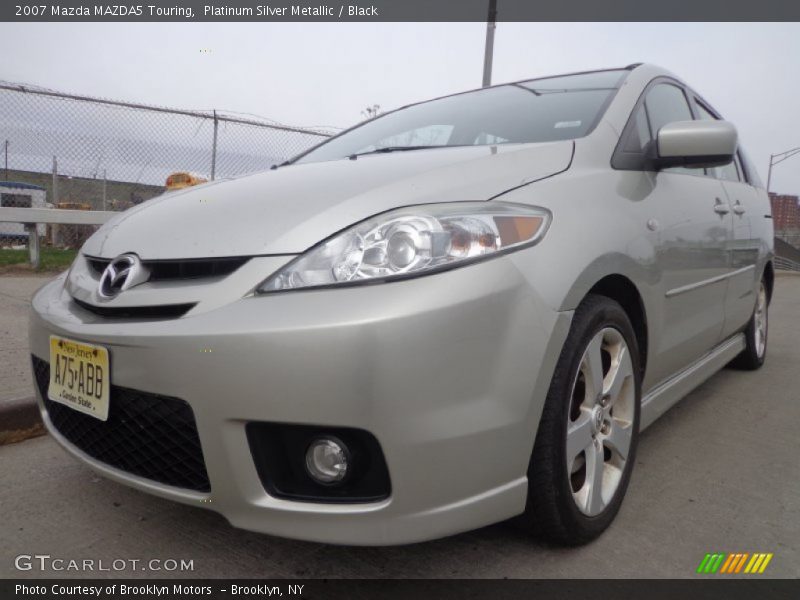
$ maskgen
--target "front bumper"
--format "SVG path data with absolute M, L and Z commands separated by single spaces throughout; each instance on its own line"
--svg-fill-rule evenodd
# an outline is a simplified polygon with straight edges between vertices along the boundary
M 523 512 L 527 493 L 526 471 L 539 418 L 553 369 L 569 327 L 572 314 L 548 308 L 518 269 L 512 255 L 435 275 L 395 283 L 329 290 L 300 291 L 240 299 L 208 311 L 171 320 L 103 320 L 76 305 L 65 290 L 63 275 L 41 289 L 34 298 L 30 326 L 31 352 L 42 360 L 49 359 L 49 335 L 54 334 L 109 347 L 112 385 L 183 399 L 194 412 L 211 488 L 207 494 L 157 483 L 115 468 L 89 457 L 55 430 L 37 390 L 43 419 L 54 438 L 73 454 L 105 476 L 152 494 L 218 511 L 237 527 L 286 537 L 336 543 L 374 545 L 407 543 L 440 537 L 500 521 Z M 244 428 L 254 421 L 360 428 L 374 434 L 383 450 L 391 481 L 391 496 L 378 502 L 354 504 L 291 501 L 268 495 L 257 474 Z

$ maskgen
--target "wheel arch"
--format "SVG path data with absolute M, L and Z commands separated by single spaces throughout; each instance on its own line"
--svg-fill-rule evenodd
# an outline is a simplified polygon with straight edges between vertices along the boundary
M 590 294 L 602 295 L 618 302 L 627 314 L 633 326 L 639 351 L 641 372 L 643 380 L 646 371 L 651 335 L 648 319 L 648 304 L 646 295 L 634 281 L 649 281 L 647 270 L 624 254 L 603 258 L 589 266 L 576 281 L 564 298 L 561 310 L 573 310 Z
M 611 274 L 605 276 L 594 284 L 587 294 L 595 294 L 607 297 L 619 303 L 631 321 L 636 336 L 640 359 L 641 373 L 643 377 L 646 370 L 648 353 L 648 335 L 647 314 L 642 297 L 638 289 L 631 279 L 621 274 Z

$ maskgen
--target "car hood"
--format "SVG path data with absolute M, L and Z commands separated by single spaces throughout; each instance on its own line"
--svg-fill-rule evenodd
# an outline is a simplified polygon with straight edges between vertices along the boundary
M 291 165 L 236 179 L 219 181 L 165 194 L 115 216 L 98 230 L 84 245 L 83 252 L 91 256 L 111 258 L 126 252 L 135 252 L 142 260 L 177 259 L 300 253 L 336 232 L 378 213 L 404 206 L 439 202 L 489 200 L 509 190 L 561 172 L 569 167 L 573 152 L 572 140 L 550 143 L 442 148 L 369 155 L 334 161 Z

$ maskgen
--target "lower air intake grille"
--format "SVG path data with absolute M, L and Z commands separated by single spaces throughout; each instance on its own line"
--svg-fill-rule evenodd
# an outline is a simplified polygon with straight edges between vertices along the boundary
M 109 307 L 93 305 L 73 298 L 74 302 L 83 309 L 103 317 L 113 319 L 172 319 L 181 317 L 194 307 L 197 303 L 125 307 Z
M 168 485 L 204 492 L 210 492 L 210 486 L 192 408 L 183 400 L 115 386 L 111 387 L 108 420 L 104 422 L 47 399 L 50 367 L 48 363 L 34 356 L 32 360 L 35 379 L 51 421 L 56 430 L 71 443 L 93 458 L 121 470 Z

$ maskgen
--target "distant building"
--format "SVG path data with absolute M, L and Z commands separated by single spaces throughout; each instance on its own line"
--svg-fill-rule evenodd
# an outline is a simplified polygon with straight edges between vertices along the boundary
M 770 193 L 774 229 L 776 238 L 779 238 L 790 244 L 796 248 L 800 248 L 800 198 L 796 195 L 780 194 Z

